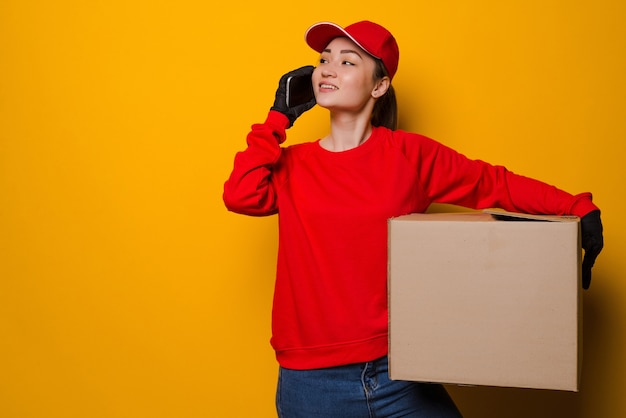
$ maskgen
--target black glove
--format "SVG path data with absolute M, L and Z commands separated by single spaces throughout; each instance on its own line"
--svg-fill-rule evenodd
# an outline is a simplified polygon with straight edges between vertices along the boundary
M 286 100 L 287 79 L 292 76 L 299 75 L 306 75 L 311 76 L 315 66 L 305 66 L 289 72 L 281 77 L 278 88 L 276 92 L 274 104 L 271 109 L 286 115 L 290 122 L 289 127 L 291 127 L 295 121 L 300 115 L 313 107 L 316 103 L 315 98 L 303 104 L 288 108 Z
M 596 259 L 603 247 L 603 227 L 601 221 L 599 210 L 595 210 L 581 218 L 581 229 L 582 247 L 585 251 L 585 252 L 582 264 L 582 285 L 584 289 L 588 289 L 591 281 L 591 269 L 594 264 Z

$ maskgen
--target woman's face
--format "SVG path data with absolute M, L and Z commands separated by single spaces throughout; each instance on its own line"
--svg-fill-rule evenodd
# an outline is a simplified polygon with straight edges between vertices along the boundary
M 319 65 L 315 68 L 312 78 L 317 103 L 322 107 L 332 110 L 361 111 L 369 101 L 373 100 L 372 93 L 375 89 L 376 85 L 374 78 L 375 60 L 349 39 L 344 37 L 332 40 L 321 54 Z

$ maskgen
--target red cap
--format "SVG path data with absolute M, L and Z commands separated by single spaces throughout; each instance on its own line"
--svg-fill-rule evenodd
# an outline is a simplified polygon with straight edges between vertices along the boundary
M 313 25 L 305 32 L 305 39 L 308 45 L 316 51 L 321 53 L 331 40 L 337 37 L 348 37 L 366 52 L 375 58 L 381 59 L 391 79 L 392 79 L 397 70 L 399 58 L 399 50 L 395 39 L 391 33 L 383 27 L 375 23 L 368 21 L 360 21 L 343 28 L 336 24 L 329 22 L 321 22 Z

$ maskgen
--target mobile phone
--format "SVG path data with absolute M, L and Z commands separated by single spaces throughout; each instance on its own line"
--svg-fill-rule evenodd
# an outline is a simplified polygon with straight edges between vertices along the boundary
M 292 107 L 300 105 L 310 101 L 310 100 L 314 98 L 314 93 L 312 84 L 311 75 L 307 74 L 308 75 L 295 75 L 288 78 L 286 86 L 286 103 L 288 107 Z

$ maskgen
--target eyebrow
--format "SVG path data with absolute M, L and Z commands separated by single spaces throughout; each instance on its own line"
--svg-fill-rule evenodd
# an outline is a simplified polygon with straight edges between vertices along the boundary
M 345 50 L 340 50 L 340 54 L 348 54 L 350 53 L 355 54 L 361 58 L 362 58 L 361 54 L 356 50 L 348 49 L 343 49 Z M 331 51 L 331 50 L 327 48 L 322 51 L 325 52 L 330 53 Z

